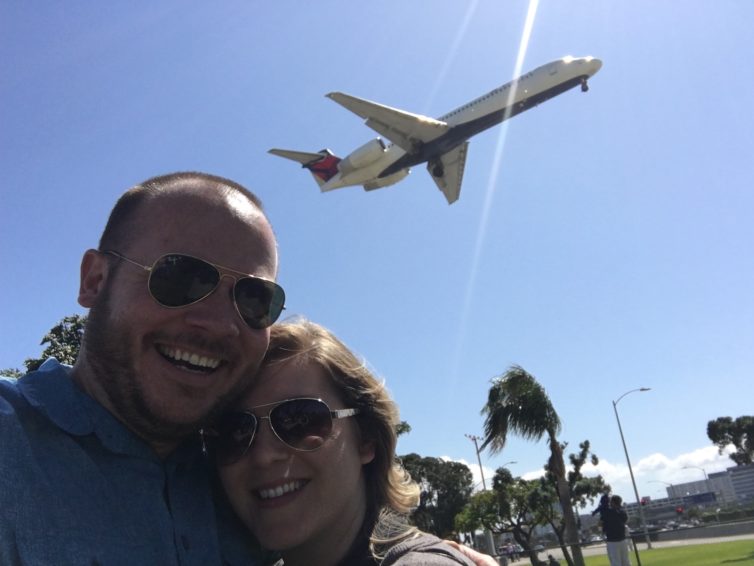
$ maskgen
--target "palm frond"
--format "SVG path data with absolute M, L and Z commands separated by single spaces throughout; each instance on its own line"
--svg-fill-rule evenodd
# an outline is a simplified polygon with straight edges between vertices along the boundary
M 508 433 L 511 432 L 527 440 L 539 440 L 546 434 L 559 433 L 561 426 L 560 420 L 544 389 L 533 376 L 515 364 L 500 376 L 493 378 L 486 405 L 482 408 L 482 414 L 486 415 L 484 427 L 485 437 L 481 449 L 488 447 L 494 453 L 501 451 L 506 444 Z

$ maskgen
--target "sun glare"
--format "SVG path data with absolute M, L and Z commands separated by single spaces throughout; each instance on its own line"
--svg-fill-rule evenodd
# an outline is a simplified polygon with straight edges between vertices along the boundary
M 466 290 L 453 365 L 453 379 L 457 383 L 470 307 L 476 280 L 481 250 L 485 239 L 491 206 L 498 177 L 508 131 L 507 114 L 499 131 L 495 153 L 489 176 L 474 249 L 469 279 Z M 530 0 L 514 69 L 513 79 L 521 75 L 538 7 L 539 0 Z M 515 86 L 509 90 L 507 108 L 512 110 L 512 102 L 517 94 Z

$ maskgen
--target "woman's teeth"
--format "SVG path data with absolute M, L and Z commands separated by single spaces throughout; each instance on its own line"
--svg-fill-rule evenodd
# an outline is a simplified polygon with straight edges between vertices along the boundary
M 279 497 L 290 492 L 299 490 L 303 486 L 304 482 L 300 481 L 294 481 L 275 487 L 276 488 L 262 489 L 258 490 L 259 497 L 264 500 Z

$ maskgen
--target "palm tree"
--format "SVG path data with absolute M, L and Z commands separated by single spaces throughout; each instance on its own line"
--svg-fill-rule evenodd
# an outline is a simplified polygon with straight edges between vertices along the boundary
M 584 566 L 584 559 L 579 545 L 577 524 L 571 503 L 571 496 L 566 474 L 566 470 L 561 443 L 556 438 L 561 429 L 560 419 L 544 389 L 533 376 L 520 367 L 513 365 L 503 375 L 493 378 L 486 405 L 482 410 L 482 414 L 486 415 L 484 427 L 485 438 L 480 450 L 489 446 L 492 453 L 498 453 L 505 447 L 509 431 L 527 440 L 538 440 L 547 435 L 551 455 L 548 464 L 548 468 L 556 478 L 558 495 L 564 518 L 566 540 L 571 547 L 574 563 L 578 566 Z

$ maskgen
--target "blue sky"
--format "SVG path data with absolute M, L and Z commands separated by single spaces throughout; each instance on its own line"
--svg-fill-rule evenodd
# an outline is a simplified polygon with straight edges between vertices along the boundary
M 124 189 L 153 175 L 179 170 L 202 170 L 236 179 L 261 195 L 279 238 L 289 314 L 302 314 L 333 329 L 383 376 L 414 430 L 400 441 L 399 451 L 464 460 L 477 472 L 474 446 L 463 434 L 481 434 L 488 380 L 517 363 L 538 377 L 563 420 L 562 441 L 589 440 L 614 491 L 629 495 L 628 476 L 611 402 L 635 387 L 653 388 L 624 398 L 618 406 L 642 496 L 662 497 L 660 483 L 701 479 L 697 465 L 712 473 L 729 465 L 705 437 L 708 419 L 750 414 L 754 368 L 754 196 L 751 183 L 754 82 L 750 33 L 754 4 L 746 2 L 560 2 L 414 0 L 362 3 L 333 0 L 314 3 L 274 2 L 1 3 L 0 8 L 0 258 L 5 267 L 0 300 L 0 367 L 20 367 L 26 357 L 38 355 L 40 337 L 63 316 L 82 311 L 76 302 L 80 256 L 95 245 L 112 204 Z M 422 114 L 440 115 L 510 80 L 520 55 L 525 71 L 566 55 L 599 57 L 605 63 L 586 94 L 573 90 L 471 140 L 460 201 L 449 207 L 422 166 L 396 186 L 367 193 L 357 186 L 325 194 L 295 164 L 266 154 L 271 146 L 313 151 L 328 147 L 342 156 L 375 135 L 359 119 L 323 96 L 335 89 Z M 547 457 L 546 445 L 512 440 L 500 455 L 481 454 L 488 471 L 510 460 L 514 474 L 537 473 Z M 529 8 L 535 9 L 529 42 L 521 48 Z

